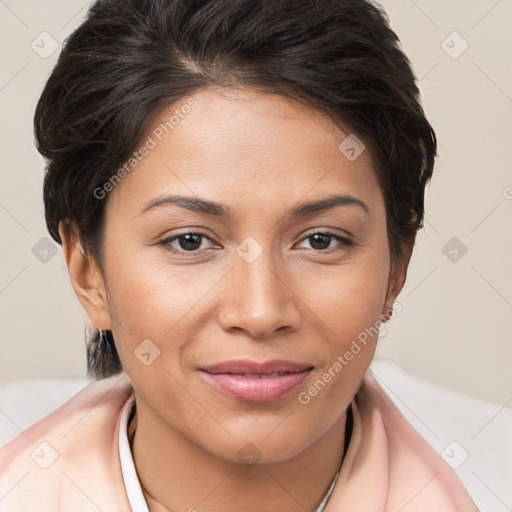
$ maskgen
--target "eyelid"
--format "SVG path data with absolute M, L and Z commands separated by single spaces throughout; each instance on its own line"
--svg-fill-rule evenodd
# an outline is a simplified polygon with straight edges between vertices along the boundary
M 321 228 L 311 232 L 310 232 L 301 237 L 298 243 L 300 243 L 306 240 L 312 236 L 318 233 L 326 235 L 338 241 L 342 248 L 332 247 L 327 249 L 319 250 L 312 249 L 313 252 L 321 255 L 324 254 L 330 254 L 334 252 L 345 250 L 356 245 L 354 241 L 351 236 L 346 236 L 340 235 L 336 233 L 331 230 L 326 228 L 322 229 Z
M 355 237 L 349 231 L 340 229 L 340 231 L 344 231 L 345 235 L 339 234 L 332 230 L 335 228 L 314 228 L 313 227 L 314 231 L 306 231 L 302 236 L 300 240 L 302 240 L 317 233 L 327 234 L 336 237 L 343 238 L 349 240 L 353 239 Z
M 310 237 L 318 233 L 326 235 L 339 241 L 343 248 L 338 249 L 334 247 L 327 249 L 320 250 L 310 249 L 314 252 L 320 254 L 329 254 L 332 252 L 337 252 L 356 245 L 351 234 L 347 231 L 344 232 L 349 236 L 339 235 L 330 228 L 315 228 L 314 231 L 306 231 L 301 237 L 297 243 L 301 243 Z M 182 236 L 189 234 L 198 235 L 207 239 L 212 242 L 214 242 L 213 238 L 205 233 L 200 231 L 195 231 L 190 229 L 188 230 L 162 239 L 156 244 L 162 246 L 174 254 L 179 254 L 186 255 L 186 257 L 198 257 L 211 249 L 204 249 L 196 251 L 186 251 L 178 249 L 174 249 L 171 245 L 171 242 L 173 242 Z
M 204 249 L 197 251 L 186 251 L 178 249 L 174 249 L 171 245 L 171 243 L 183 236 L 191 234 L 197 235 L 204 238 L 208 239 L 210 241 L 214 242 L 212 237 L 200 231 L 188 230 L 171 236 L 163 238 L 157 242 L 157 245 L 162 246 L 167 249 L 171 252 L 175 254 L 184 254 L 192 257 L 195 255 L 202 254 L 209 249 Z

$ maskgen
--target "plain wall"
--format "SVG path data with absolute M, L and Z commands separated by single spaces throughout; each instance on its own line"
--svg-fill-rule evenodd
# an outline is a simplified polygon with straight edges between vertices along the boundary
M 405 287 L 398 298 L 404 309 L 390 321 L 378 346 L 377 357 L 392 359 L 411 372 L 458 391 L 506 405 L 512 398 L 512 280 L 511 265 L 512 243 L 512 185 L 511 160 L 512 80 L 511 64 L 512 41 L 512 3 L 508 1 L 387 0 L 382 2 L 418 77 L 426 113 L 439 138 L 439 154 L 432 182 L 427 191 L 425 228 L 419 232 Z M 1 139 L 2 151 L 0 178 L 0 221 L 2 237 L 0 253 L 0 380 L 46 376 L 85 376 L 85 327 L 89 321 L 72 289 L 61 248 L 51 240 L 45 228 L 42 192 L 44 162 L 33 146 L 32 120 L 36 102 L 59 51 L 44 59 L 40 54 L 51 50 L 50 34 L 60 46 L 86 13 L 87 5 L 75 0 L 8 0 L 0 3 L 0 35 L 2 59 L 0 70 Z

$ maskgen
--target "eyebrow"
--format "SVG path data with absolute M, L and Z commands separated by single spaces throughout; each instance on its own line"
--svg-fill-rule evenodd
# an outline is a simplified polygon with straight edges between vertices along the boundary
M 150 200 L 137 215 L 138 216 L 156 208 L 172 204 L 196 213 L 209 215 L 229 220 L 234 218 L 234 211 L 229 207 L 220 203 L 199 198 L 173 195 L 168 195 Z M 356 206 L 363 210 L 367 215 L 372 216 L 371 210 L 365 202 L 349 194 L 335 194 L 319 200 L 301 203 L 290 210 L 286 215 L 289 220 L 293 220 L 329 210 L 339 206 Z

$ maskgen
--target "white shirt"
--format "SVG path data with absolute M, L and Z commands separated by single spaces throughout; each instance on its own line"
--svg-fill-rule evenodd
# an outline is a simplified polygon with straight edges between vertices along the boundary
M 132 401 L 125 406 L 120 419 L 119 436 L 119 449 L 121 466 L 124 483 L 132 512 L 149 512 L 149 510 L 142 491 L 135 468 L 133 459 L 128 439 L 128 420 L 136 401 Z
M 134 400 L 126 405 L 121 414 L 119 432 L 119 449 L 121 466 L 124 483 L 132 512 L 149 512 L 149 510 L 142 491 L 135 468 L 133 459 L 128 439 L 128 419 L 136 402 Z M 323 512 L 327 502 L 332 492 L 338 477 L 338 472 L 327 494 L 322 501 L 316 512 Z

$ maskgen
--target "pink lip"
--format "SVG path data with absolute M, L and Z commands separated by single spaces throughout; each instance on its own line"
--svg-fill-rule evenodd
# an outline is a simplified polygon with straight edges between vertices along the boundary
M 276 400 L 285 396 L 303 382 L 311 372 L 313 366 L 284 360 L 276 360 L 260 363 L 247 360 L 234 360 L 212 365 L 202 369 L 202 374 L 210 384 L 225 395 L 244 401 L 253 402 L 268 402 Z M 277 376 L 266 376 L 277 372 L 282 374 Z

